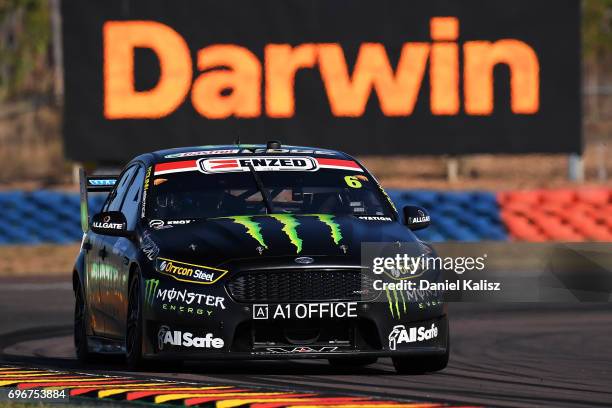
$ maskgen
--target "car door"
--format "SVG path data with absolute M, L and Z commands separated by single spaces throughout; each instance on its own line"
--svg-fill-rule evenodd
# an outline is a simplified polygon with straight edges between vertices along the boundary
M 109 262 L 108 251 L 108 239 L 110 237 L 89 231 L 87 238 L 89 249 L 86 254 L 87 294 L 89 302 L 90 319 L 91 327 L 96 335 L 105 336 L 107 332 L 106 328 L 108 319 L 105 306 L 108 301 L 108 280 L 112 278 L 113 274 L 113 269 Z M 120 176 L 115 187 L 109 194 L 101 211 L 118 211 L 136 170 L 136 166 L 129 166 Z
M 114 273 L 108 282 L 106 302 L 104 306 L 107 318 L 105 331 L 109 337 L 122 338 L 125 331 L 128 296 L 129 274 L 131 261 L 136 257 L 136 245 L 131 239 L 124 237 L 109 237 L 104 238 L 109 244 L 108 263 L 112 266 Z M 134 231 L 137 225 L 145 174 L 145 167 L 139 164 L 123 198 L 119 209 L 125 216 L 128 230 Z

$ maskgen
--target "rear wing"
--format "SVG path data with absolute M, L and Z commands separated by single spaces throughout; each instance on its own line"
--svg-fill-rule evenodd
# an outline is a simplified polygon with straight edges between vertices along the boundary
M 88 176 L 83 168 L 79 168 L 80 199 L 80 209 L 81 225 L 83 232 L 87 232 L 89 229 L 88 193 L 93 192 L 97 193 L 110 192 L 113 188 L 119 177 L 118 175 L 98 175 Z

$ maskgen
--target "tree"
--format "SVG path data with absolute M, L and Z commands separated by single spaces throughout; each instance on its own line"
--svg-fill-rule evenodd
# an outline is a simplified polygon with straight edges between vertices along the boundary
M 589 58 L 595 58 L 608 56 L 612 51 L 612 0 L 583 0 L 582 7 L 582 36 L 584 52 L 585 56 Z
M 48 2 L 44 0 L 0 0 L 0 100 L 10 98 L 23 93 L 49 91 L 51 73 L 48 53 L 50 46 L 50 23 Z

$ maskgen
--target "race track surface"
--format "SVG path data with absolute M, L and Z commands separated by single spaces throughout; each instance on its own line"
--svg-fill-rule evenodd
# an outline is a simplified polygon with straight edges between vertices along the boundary
M 387 400 L 436 402 L 459 406 L 476 405 L 510 407 L 552 406 L 557 407 L 612 407 L 612 308 L 610 303 L 602 304 L 449 304 L 452 349 L 449 367 L 440 373 L 420 376 L 395 376 L 390 360 L 382 359 L 378 363 L 363 369 L 340 369 L 332 367 L 322 360 L 274 362 L 209 362 L 185 365 L 177 372 L 162 368 L 149 373 L 132 373 L 125 371 L 121 361 L 108 361 L 88 367 L 80 366 L 74 357 L 71 333 L 73 298 L 68 280 L 30 279 L 0 279 L 0 347 L 2 351 L 0 363 L 20 367 L 50 368 L 68 372 L 78 371 L 99 375 L 118 375 L 156 381 L 168 379 L 241 388 L 279 389 L 302 393 L 380 397 Z

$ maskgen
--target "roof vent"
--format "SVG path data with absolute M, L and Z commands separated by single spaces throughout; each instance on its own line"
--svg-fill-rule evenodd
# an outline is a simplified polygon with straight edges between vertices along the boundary
M 281 144 L 279 141 L 273 140 L 272 141 L 268 141 L 266 145 L 267 149 L 279 149 L 281 148 Z

